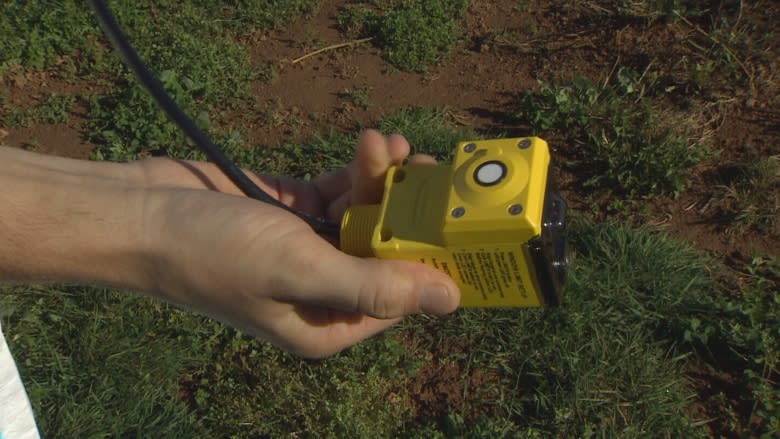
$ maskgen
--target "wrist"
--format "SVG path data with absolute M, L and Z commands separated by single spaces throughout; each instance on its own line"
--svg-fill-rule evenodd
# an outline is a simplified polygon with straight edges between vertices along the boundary
M 3 165 L 0 169 L 0 185 L 11 189 L 0 194 L 0 243 L 0 281 L 77 283 L 137 289 L 142 289 L 148 250 L 140 234 L 144 191 L 131 174 L 131 168 L 120 164 L 89 162 L 40 155 L 0 147 Z

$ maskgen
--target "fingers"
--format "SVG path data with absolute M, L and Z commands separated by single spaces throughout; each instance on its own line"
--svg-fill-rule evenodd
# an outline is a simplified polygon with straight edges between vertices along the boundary
M 322 200 L 326 203 L 331 203 L 342 195 L 350 190 L 352 179 L 351 174 L 355 173 L 354 169 L 358 165 L 354 159 L 345 167 L 320 175 L 312 180 L 312 184 L 319 193 Z
M 324 306 L 346 311 L 359 313 L 382 319 L 399 317 L 420 312 L 442 315 L 454 311 L 460 302 L 460 292 L 450 277 L 428 266 L 416 262 L 393 260 L 361 259 L 344 254 L 318 238 L 296 240 L 283 254 L 289 256 L 283 265 L 288 268 L 279 273 L 279 288 L 275 290 L 282 292 L 276 299 Z
M 326 216 L 329 220 L 336 221 L 340 221 L 346 209 L 350 207 L 351 203 L 351 192 L 345 192 L 339 197 L 327 206 Z
M 352 180 L 352 193 L 350 199 L 351 204 L 362 204 L 375 203 L 381 199 L 384 188 L 384 180 L 389 166 L 400 165 L 404 159 L 408 156 L 410 148 L 408 141 L 401 135 L 393 135 L 386 137 L 374 130 L 365 130 L 360 137 L 356 156 L 357 166 L 357 171 Z
M 432 156 L 425 154 L 415 154 L 408 159 L 407 165 L 413 165 L 424 166 L 428 165 L 432 166 L 437 164 L 436 159 Z
M 381 201 L 384 190 L 384 182 L 387 171 L 390 166 L 400 166 L 409 154 L 410 148 L 409 143 L 402 135 L 394 134 L 386 137 L 374 130 L 365 130 L 359 138 L 355 159 L 346 168 L 321 176 L 314 181 L 315 186 L 328 204 L 327 211 L 327 218 L 334 220 L 339 220 L 347 208 L 354 204 L 372 204 Z M 344 189 L 347 178 L 348 188 Z
M 310 184 L 283 177 L 257 176 L 250 172 L 244 171 L 263 191 L 286 204 L 313 214 L 321 215 L 324 206 L 328 206 L 327 218 L 338 219 L 347 207 L 353 204 L 375 203 L 381 200 L 386 172 L 390 166 L 402 164 L 410 150 L 409 142 L 402 136 L 395 134 L 386 137 L 374 130 L 366 130 L 360 135 L 355 159 L 345 167 L 318 177 Z M 146 184 L 154 186 L 168 186 L 210 190 L 236 195 L 244 195 L 214 164 L 201 162 L 154 158 L 134 163 L 133 170 L 139 170 Z M 430 156 L 416 155 L 409 160 L 410 164 L 430 164 L 435 162 Z
M 359 136 L 356 157 L 345 167 L 317 177 L 312 182 L 319 192 L 326 203 L 332 203 L 354 187 L 356 191 L 354 197 L 350 198 L 349 202 L 353 202 L 351 198 L 355 198 L 354 203 L 376 202 L 377 196 L 381 198 L 384 176 L 388 167 L 392 165 L 400 165 L 409 154 L 410 146 L 403 136 L 396 134 L 386 137 L 375 130 L 366 130 Z
M 402 318 L 386 319 L 379 319 L 360 314 L 343 312 L 321 307 L 301 306 L 294 306 L 293 318 L 285 323 L 289 326 L 280 329 L 285 334 L 295 333 L 297 335 L 294 339 L 284 338 L 275 343 L 284 349 L 301 356 L 314 359 L 323 358 L 331 355 L 360 342 L 389 328 L 399 322 Z
M 392 134 L 387 137 L 388 146 L 388 150 L 391 160 L 391 165 L 401 165 L 406 158 L 408 157 L 411 150 L 411 147 L 407 139 L 403 136 L 399 134 Z

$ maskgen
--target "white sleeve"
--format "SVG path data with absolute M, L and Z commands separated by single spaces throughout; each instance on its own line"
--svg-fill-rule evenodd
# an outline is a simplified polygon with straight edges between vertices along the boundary
M 29 400 L 17 370 L 16 366 L 0 327 L 0 439 L 40 439 Z

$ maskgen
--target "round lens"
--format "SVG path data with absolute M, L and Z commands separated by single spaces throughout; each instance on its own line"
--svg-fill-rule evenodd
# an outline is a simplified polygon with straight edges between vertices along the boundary
M 502 162 L 496 161 L 490 161 L 482 164 L 477 168 L 474 174 L 474 177 L 477 183 L 483 186 L 491 186 L 499 183 L 506 175 L 507 171 L 506 167 Z

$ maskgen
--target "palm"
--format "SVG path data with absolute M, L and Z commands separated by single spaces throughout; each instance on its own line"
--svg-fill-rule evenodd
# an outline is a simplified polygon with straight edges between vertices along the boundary
M 189 231 L 175 230 L 180 240 L 199 245 L 204 240 L 192 240 L 190 235 L 221 236 L 219 240 L 205 240 L 208 248 L 199 248 L 191 252 L 202 256 L 176 271 L 177 280 L 188 292 L 187 300 L 196 308 L 253 334 L 267 339 L 288 350 L 308 356 L 318 357 L 333 353 L 385 329 L 399 320 L 398 316 L 420 311 L 416 300 L 399 301 L 394 291 L 412 288 L 407 279 L 411 276 L 427 281 L 434 279 L 439 273 L 419 264 L 401 261 L 382 261 L 353 258 L 337 250 L 332 243 L 319 236 L 301 219 L 283 209 L 237 197 L 225 197 L 219 194 L 243 195 L 215 166 L 205 163 L 154 159 L 143 163 L 145 178 L 155 186 L 176 190 L 177 203 L 186 206 L 174 218 L 206 211 Z M 353 204 L 379 202 L 382 196 L 384 176 L 388 167 L 402 162 L 408 154 L 410 145 L 400 136 L 387 139 L 370 130 L 362 136 L 355 159 L 346 167 L 321 176 L 308 183 L 284 177 L 275 178 L 251 176 L 262 189 L 286 205 L 313 215 L 339 221 L 346 208 Z M 377 297 L 359 294 L 370 287 L 381 290 Z M 414 163 L 432 163 L 431 157 L 420 156 L 410 159 Z M 360 279 L 359 273 L 373 272 L 371 279 Z M 369 309 L 374 317 L 357 311 Z M 199 273 L 199 268 L 208 272 L 208 277 Z M 214 289 L 224 291 L 215 295 Z

